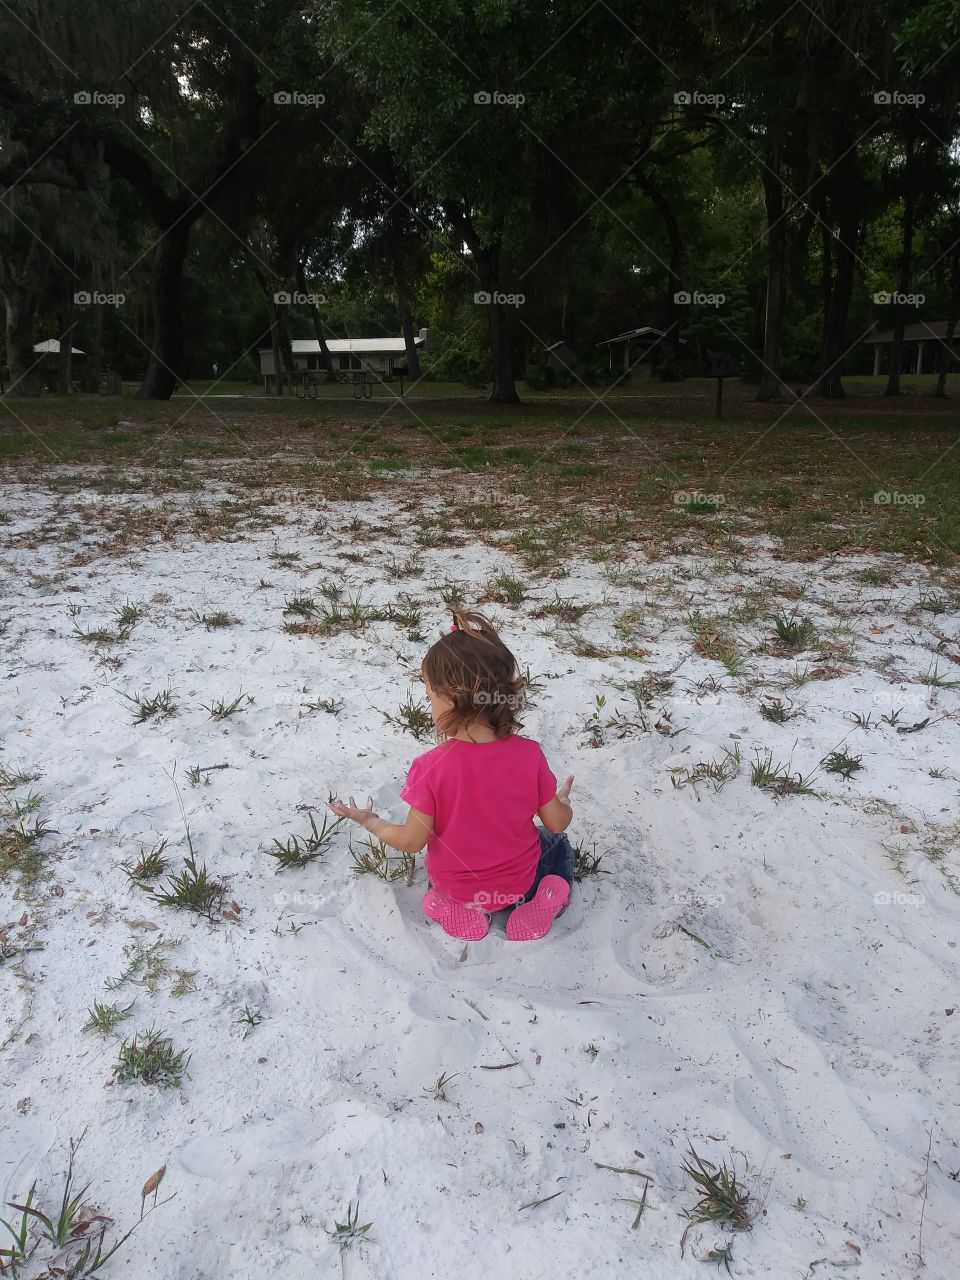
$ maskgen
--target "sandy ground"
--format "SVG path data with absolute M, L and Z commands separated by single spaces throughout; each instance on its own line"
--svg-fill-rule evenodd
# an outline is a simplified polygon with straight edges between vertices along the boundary
M 103 554 L 105 512 L 217 503 L 231 495 L 223 480 L 198 493 L 100 496 L 78 480 L 67 497 L 38 484 L 0 487 L 0 765 L 36 776 L 4 793 L 7 814 L 33 790 L 52 828 L 40 877 L 0 881 L 5 960 L 0 969 L 3 1199 L 58 1192 L 70 1139 L 85 1131 L 77 1175 L 121 1231 L 138 1218 L 142 1183 L 163 1165 L 162 1199 L 103 1274 L 156 1279 L 286 1277 L 678 1277 L 698 1273 L 709 1251 L 731 1241 L 735 1277 L 954 1277 L 960 1240 L 958 719 L 960 687 L 923 683 L 924 675 L 960 682 L 957 612 L 929 607 L 938 590 L 924 568 L 889 557 L 791 565 L 759 534 L 727 565 L 669 552 L 654 560 L 626 542 L 605 558 L 569 558 L 563 579 L 538 578 L 488 536 L 462 530 L 433 482 L 370 502 L 277 502 L 224 539 L 144 536 L 124 554 Z M 436 583 L 461 581 L 472 598 L 504 572 L 528 584 L 525 601 L 488 607 L 538 686 L 525 723 L 559 773 L 575 773 L 573 840 L 603 858 L 546 940 L 511 945 L 499 917 L 482 943 L 457 943 L 421 916 L 422 868 L 412 884 L 354 875 L 346 828 L 314 865 L 279 872 L 265 848 L 320 821 L 328 793 L 353 791 L 400 817 L 399 785 L 422 744 L 383 717 L 419 694 L 419 659 L 446 621 Z M 211 921 L 157 905 L 121 867 L 166 838 L 169 873 L 181 870 L 187 824 L 198 859 L 227 884 L 226 915 Z M 327 582 L 378 608 L 421 602 L 422 622 L 375 621 L 328 635 L 285 631 L 284 603 Z M 690 1143 L 704 1159 L 733 1168 L 751 1198 L 752 1232 L 694 1225 L 679 1246 L 696 1190 L 681 1168 Z M 154 1027 L 191 1055 L 181 1089 L 114 1081 L 120 1039 Z M 745 662 L 736 677 L 694 647 L 691 613 L 725 616 Z M 751 784 L 751 764 L 766 753 L 811 780 L 816 795 L 778 795 Z M 820 632 L 810 650 L 786 653 L 773 644 L 769 615 L 796 607 Z M 154 983 L 110 990 L 135 945 L 163 960 Z M 131 1017 L 106 1038 L 82 1029 L 95 999 L 133 1005 Z M 137 725 L 125 696 L 172 690 L 177 714 Z M 94 644 L 76 630 L 116 626 L 112 611 L 131 600 L 143 613 L 125 639 Z M 367 1234 L 342 1253 L 327 1233 L 357 1199 Z M 453 544 L 416 545 L 421 511 L 443 510 Z M 593 607 L 575 626 L 533 615 L 557 595 Z M 850 779 L 825 771 L 823 758 L 841 747 L 862 760 Z M 219 722 L 203 706 L 241 693 L 253 700 Z M 696 766 L 727 759 L 732 776 L 718 789 Z M 759 715 L 776 696 L 800 714 L 780 724 Z M 883 564 L 891 582 L 871 587 L 858 575 Z M 197 618 L 221 609 L 237 622 L 210 628 Z

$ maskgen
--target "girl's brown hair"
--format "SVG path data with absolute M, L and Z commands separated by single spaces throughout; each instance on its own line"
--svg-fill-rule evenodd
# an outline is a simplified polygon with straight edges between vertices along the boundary
M 440 736 L 450 737 L 479 720 L 487 723 L 499 739 L 520 729 L 519 713 L 522 707 L 525 682 L 518 672 L 516 660 L 487 619 L 478 612 L 453 610 L 453 628 L 429 648 L 422 665 L 422 674 L 434 691 L 450 699 L 454 705 L 437 726 Z

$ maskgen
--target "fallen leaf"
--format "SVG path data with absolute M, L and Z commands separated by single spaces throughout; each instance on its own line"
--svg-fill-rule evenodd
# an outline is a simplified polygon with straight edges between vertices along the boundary
M 64 897 L 64 890 L 62 886 L 58 884 L 54 884 L 50 890 L 51 896 Z
M 537 1054 L 535 1060 L 535 1065 L 540 1066 L 542 1059 L 542 1055 Z
M 28 915 L 25 911 L 22 915 L 19 921 L 19 926 L 26 926 L 28 922 Z
M 242 909 L 240 905 L 235 900 L 231 900 L 230 906 L 238 915 Z
M 146 1199 L 149 1195 L 156 1191 L 165 1174 L 166 1165 L 163 1165 L 148 1178 L 142 1189 L 141 1196 L 142 1200 Z
M 484 1128 L 481 1122 L 477 1121 L 474 1127 L 475 1133 L 480 1134 L 484 1133 Z
M 845 1246 L 856 1252 L 859 1256 L 862 1251 L 858 1245 L 851 1241 L 845 1241 Z

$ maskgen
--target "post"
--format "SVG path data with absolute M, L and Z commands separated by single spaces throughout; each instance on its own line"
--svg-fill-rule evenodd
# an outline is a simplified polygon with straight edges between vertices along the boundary
M 874 344 L 874 355 L 873 376 L 876 377 L 880 375 L 880 362 L 881 348 L 878 342 Z
M 918 343 L 916 363 L 916 374 L 919 375 L 922 373 L 922 365 L 923 353 L 925 342 L 920 340 Z

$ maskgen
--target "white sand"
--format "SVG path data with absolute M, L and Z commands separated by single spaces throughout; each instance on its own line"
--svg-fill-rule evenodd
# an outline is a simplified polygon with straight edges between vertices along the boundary
M 888 557 L 897 586 L 873 589 L 856 580 L 868 558 L 791 565 L 763 538 L 746 544 L 741 574 L 679 555 L 619 562 L 635 585 L 612 585 L 602 563 L 576 559 L 563 580 L 544 582 L 467 530 L 463 546 L 425 548 L 421 576 L 390 581 L 384 565 L 416 552 L 414 514 L 376 503 L 278 504 L 274 529 L 251 527 L 233 541 L 157 540 L 121 557 L 98 554 L 105 515 L 159 498 L 70 496 L 10 483 L 0 490 L 0 616 L 2 765 L 33 770 L 49 823 L 47 874 L 30 894 L 0 885 L 10 956 L 0 968 L 3 1199 L 57 1188 L 69 1139 L 87 1128 L 77 1172 L 121 1229 L 137 1217 L 143 1180 L 166 1163 L 162 1194 L 177 1196 L 149 1217 L 104 1273 L 155 1280 L 282 1277 L 676 1277 L 699 1274 L 708 1249 L 732 1238 L 736 1277 L 955 1278 L 960 1238 L 958 1043 L 958 806 L 960 690 L 919 683 L 935 658 L 944 677 L 959 680 L 957 615 L 916 609 L 932 588 L 925 569 Z M 446 621 L 430 583 L 449 578 L 477 585 L 505 571 L 532 585 L 521 607 L 490 606 L 521 662 L 546 679 L 526 724 L 559 772 L 575 773 L 573 839 L 595 844 L 608 874 L 584 880 L 548 939 L 510 945 L 500 917 L 484 942 L 464 946 L 421 917 L 422 869 L 411 887 L 352 875 L 345 828 L 322 863 L 279 875 L 262 847 L 320 816 L 329 790 L 373 796 L 382 813 L 403 814 L 396 794 L 419 743 L 384 722 L 412 689 L 424 646 L 387 621 L 329 639 L 284 633 L 283 600 L 332 577 L 381 606 L 408 591 L 425 602 L 423 630 L 431 641 Z M 807 589 L 799 609 L 826 632 L 845 623 L 852 652 L 840 676 L 786 692 L 806 713 L 780 725 L 758 715 L 762 690 L 694 653 L 684 612 L 722 613 L 763 574 Z M 241 907 L 239 922 L 212 923 L 161 908 L 130 884 L 120 865 L 165 836 L 175 871 L 186 846 L 175 776 L 198 855 Z M 731 1162 L 753 1197 L 752 1233 L 692 1227 L 682 1261 L 678 1243 L 695 1193 L 680 1168 L 689 1140 L 706 1159 Z M 120 1035 L 157 1026 L 192 1055 L 182 1091 L 111 1083 Z M 675 736 L 635 729 L 592 749 L 582 728 L 598 694 L 629 719 L 636 704 L 614 685 L 657 670 L 675 681 L 648 714 L 670 713 Z M 613 624 L 631 607 L 644 610 L 632 644 L 650 649 L 649 659 L 576 657 L 532 611 L 555 594 L 596 605 L 578 627 L 596 646 L 622 646 Z M 851 780 L 818 771 L 815 796 L 774 797 L 749 783 L 755 748 L 807 775 L 841 742 L 864 763 Z M 125 945 L 179 938 L 168 964 L 197 972 L 194 992 L 103 987 L 123 971 Z M 99 648 L 78 639 L 67 606 L 79 605 L 81 626 L 113 625 L 110 611 L 130 599 L 145 612 L 127 641 Z M 744 762 L 724 789 L 671 785 L 671 770 L 718 758 L 738 741 Z M 109 1040 L 81 1030 L 93 1000 L 134 1000 L 133 1017 Z M 176 692 L 177 716 L 136 726 L 122 695 L 169 688 Z M 819 661 L 818 650 L 796 656 L 748 652 L 748 676 L 775 680 Z M 324 1232 L 358 1196 L 368 1239 L 342 1255 Z M 200 705 L 244 690 L 256 702 L 219 724 Z M 189 511 L 230 495 L 220 484 L 161 500 Z M 652 1178 L 640 1226 L 631 1229 L 643 1180 L 596 1164 L 640 1169 Z M 771 631 L 763 616 L 733 629 L 749 650 Z M 241 623 L 208 631 L 189 615 L 223 609 Z M 900 706 L 902 726 L 931 717 L 924 730 L 902 735 L 878 717 Z M 346 528 L 354 518 L 394 530 L 360 542 Z M 83 521 L 67 541 L 41 536 L 74 513 Z M 321 697 L 345 701 L 339 718 L 303 707 Z M 202 787 L 189 786 L 187 768 L 223 764 Z M 697 695 L 696 683 L 712 673 L 724 689 Z M 237 1021 L 246 1007 L 263 1018 L 252 1031 Z M 855 728 L 852 712 L 873 712 L 874 728 Z M 276 550 L 300 552 L 298 563 L 272 562 Z M 446 1073 L 445 1101 L 432 1087 Z

